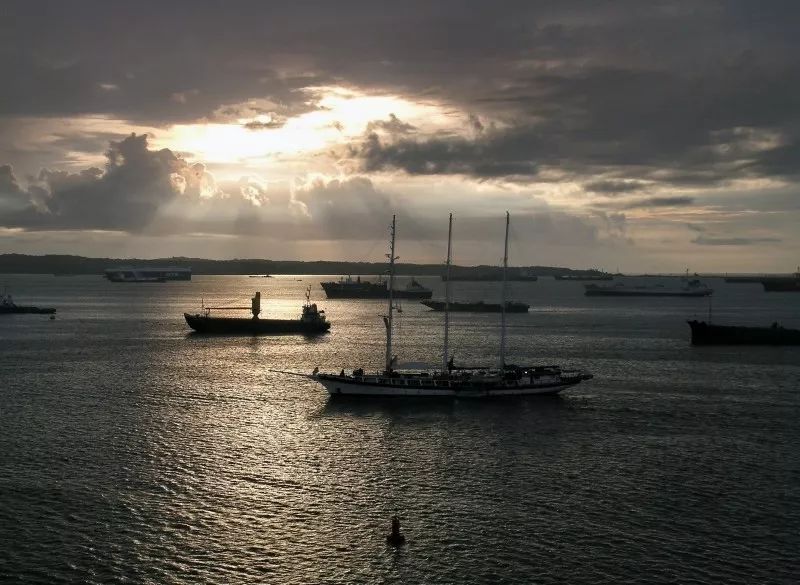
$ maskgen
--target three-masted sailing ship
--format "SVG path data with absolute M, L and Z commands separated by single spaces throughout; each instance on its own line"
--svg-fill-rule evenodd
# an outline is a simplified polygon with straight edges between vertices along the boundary
M 360 368 L 349 372 L 331 373 L 321 373 L 316 368 L 311 377 L 324 386 L 331 395 L 478 398 L 510 396 L 556 394 L 566 388 L 592 378 L 592 374 L 575 370 L 563 370 L 559 365 L 543 365 L 521 366 L 506 363 L 506 320 L 505 309 L 501 310 L 500 360 L 499 366 L 471 367 L 457 367 L 449 357 L 449 310 L 445 306 L 444 317 L 444 343 L 441 369 L 430 371 L 416 371 L 395 369 L 396 358 L 392 353 L 393 314 L 396 309 L 392 295 L 395 269 L 395 254 L 396 220 L 393 215 L 390 233 L 388 300 L 388 313 L 384 318 L 386 329 L 385 367 L 382 372 L 366 373 Z M 508 234 L 510 218 L 506 212 L 506 231 L 502 273 L 506 274 L 508 266 Z M 452 218 L 450 213 L 447 248 L 446 277 L 451 266 Z M 450 303 L 450 279 L 446 278 L 445 305 Z M 507 300 L 507 281 L 504 276 L 502 290 L 504 307 Z

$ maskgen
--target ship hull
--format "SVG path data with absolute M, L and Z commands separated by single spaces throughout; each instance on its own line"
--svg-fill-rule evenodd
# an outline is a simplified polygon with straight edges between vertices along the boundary
M 560 281 L 609 281 L 613 280 L 613 275 L 587 275 L 583 276 L 573 275 L 555 275 L 553 279 Z
M 323 288 L 328 299 L 388 299 L 389 295 L 388 291 L 385 287 L 365 288 L 352 288 L 333 286 L 326 286 L 327 283 L 323 283 Z M 402 290 L 393 290 L 393 298 L 398 299 L 414 299 L 418 300 L 429 299 L 432 297 L 432 291 L 410 291 Z
M 110 282 L 119 283 L 164 283 L 168 280 L 164 278 L 150 277 L 129 277 L 111 276 L 106 277 Z
M 587 288 L 585 292 L 585 296 L 625 297 L 704 297 L 712 294 L 713 290 L 709 289 L 693 291 L 672 291 L 666 290 L 662 291 L 642 290 L 608 290 L 600 288 Z
M 0 307 L 0 314 L 56 314 L 56 308 L 43 308 L 32 306 L 15 306 L 11 307 Z
M 185 313 L 184 316 L 189 327 L 198 333 L 226 335 L 259 335 L 282 334 L 298 334 L 313 335 L 325 333 L 330 329 L 330 323 L 326 322 L 319 323 L 302 321 L 297 319 L 264 319 L 221 317 L 208 317 L 201 315 L 193 315 Z
M 127 283 L 161 282 L 172 281 L 191 281 L 192 274 L 190 269 L 173 267 L 169 268 L 149 268 L 119 267 L 104 270 L 105 278 L 112 282 Z
M 800 292 L 800 280 L 795 279 L 787 280 L 782 280 L 776 279 L 774 280 L 762 280 L 761 283 L 766 292 Z
M 770 345 L 774 346 L 795 345 L 800 345 L 800 330 L 786 329 L 778 326 L 768 327 L 727 326 L 708 324 L 704 322 L 688 321 L 691 331 L 691 344 L 696 345 Z
M 484 398 L 547 395 L 554 395 L 565 389 L 576 385 L 587 377 L 580 377 L 542 381 L 534 384 L 523 384 L 502 386 L 498 384 L 465 384 L 448 387 L 435 387 L 432 383 L 407 384 L 389 385 L 383 383 L 359 381 L 352 378 L 325 374 L 318 374 L 313 378 L 324 386 L 331 396 L 392 397 L 419 398 Z
M 502 305 L 490 303 L 454 303 L 450 302 L 448 308 L 450 312 L 467 312 L 490 313 L 498 313 L 502 312 Z M 522 303 L 508 303 L 506 306 L 506 313 L 527 313 L 529 309 L 529 305 Z M 441 312 L 445 311 L 445 303 L 442 301 L 422 301 L 422 304 L 428 307 L 434 311 Z

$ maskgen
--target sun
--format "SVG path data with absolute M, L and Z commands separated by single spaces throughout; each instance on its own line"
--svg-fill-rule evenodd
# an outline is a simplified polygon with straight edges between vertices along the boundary
M 265 162 L 282 155 L 295 157 L 312 154 L 355 139 L 365 132 L 370 122 L 377 120 L 387 120 L 392 115 L 412 125 L 436 126 L 455 125 L 443 107 L 436 104 L 421 103 L 398 95 L 371 95 L 338 87 L 309 88 L 318 96 L 317 109 L 288 118 L 285 123 L 271 126 L 269 117 L 240 119 L 227 123 L 202 123 L 174 125 L 153 140 L 156 147 L 166 147 L 176 151 L 191 153 L 192 158 L 213 164 L 227 164 Z M 254 130 L 245 125 L 254 121 L 264 124 Z

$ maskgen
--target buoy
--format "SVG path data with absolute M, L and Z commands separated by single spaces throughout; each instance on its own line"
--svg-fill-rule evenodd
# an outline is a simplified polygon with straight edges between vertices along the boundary
M 403 545 L 405 541 L 405 537 L 400 531 L 400 522 L 398 516 L 394 515 L 391 521 L 391 530 L 390 534 L 386 536 L 386 540 L 388 545 L 395 546 L 399 546 Z

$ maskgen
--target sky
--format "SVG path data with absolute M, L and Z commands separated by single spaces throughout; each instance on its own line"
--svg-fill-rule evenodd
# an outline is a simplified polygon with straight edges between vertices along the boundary
M 467 1 L 437 0 L 304 2 L 226 1 L 49 2 L 5 0 L 0 15 L 0 253 L 63 253 L 93 256 L 305 259 L 382 261 L 392 214 L 397 214 L 397 253 L 404 262 L 441 262 L 446 254 L 447 215 L 454 213 L 453 260 L 460 264 L 498 264 L 502 258 L 504 211 L 511 212 L 510 264 L 636 271 L 790 272 L 800 260 L 800 2 L 767 0 Z

